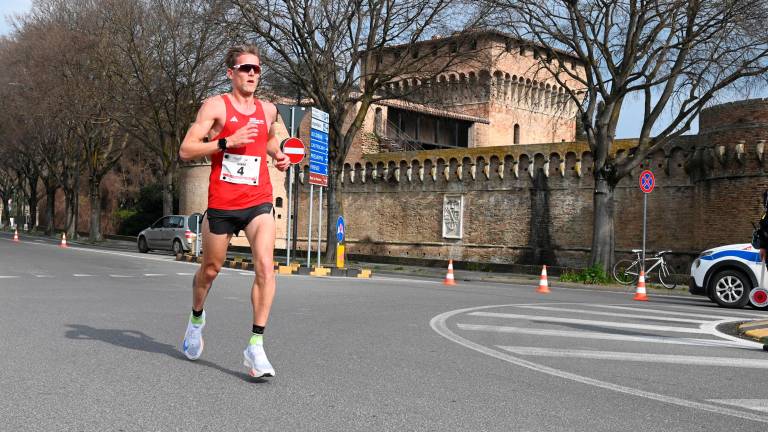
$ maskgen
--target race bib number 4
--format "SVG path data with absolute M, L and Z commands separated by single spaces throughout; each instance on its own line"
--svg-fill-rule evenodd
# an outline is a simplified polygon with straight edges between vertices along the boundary
M 227 153 L 225 152 L 223 156 L 220 180 L 232 183 L 240 184 L 259 185 L 259 179 L 261 162 L 261 158 L 257 156 L 240 155 Z

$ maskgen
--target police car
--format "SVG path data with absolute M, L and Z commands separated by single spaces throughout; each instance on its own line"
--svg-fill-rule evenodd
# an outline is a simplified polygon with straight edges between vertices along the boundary
M 750 291 L 760 286 L 765 288 L 765 283 L 759 280 L 765 275 L 761 273 L 762 267 L 759 256 L 759 251 L 746 243 L 727 245 L 707 250 L 701 253 L 691 266 L 691 275 L 689 283 L 689 290 L 691 294 L 700 295 L 706 295 L 720 306 L 730 308 L 742 308 L 750 302 Z

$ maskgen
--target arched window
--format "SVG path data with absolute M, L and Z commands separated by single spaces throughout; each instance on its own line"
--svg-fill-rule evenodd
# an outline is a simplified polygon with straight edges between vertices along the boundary
M 513 144 L 520 144 L 520 128 L 519 124 L 515 124 L 514 126 L 513 135 Z
M 283 206 L 283 198 L 279 197 L 277 197 L 275 203 L 275 207 L 278 208 L 282 208 Z

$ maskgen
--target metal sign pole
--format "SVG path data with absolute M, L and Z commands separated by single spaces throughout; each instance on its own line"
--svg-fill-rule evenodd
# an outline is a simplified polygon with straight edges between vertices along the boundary
M 308 228 L 307 251 L 307 267 L 311 269 L 311 239 L 312 217 L 313 204 L 314 190 L 314 185 L 310 183 L 310 191 L 309 214 Z
M 195 256 L 199 258 L 200 250 L 201 237 L 200 234 L 200 228 L 201 220 L 202 216 L 200 217 L 196 217 L 196 228 L 195 249 Z
M 287 208 L 287 219 L 286 242 L 286 266 L 290 266 L 290 260 L 291 250 L 290 246 L 291 238 L 292 220 L 291 205 L 292 201 L 293 177 L 293 164 L 291 164 L 288 171 L 289 181 L 288 193 Z
M 319 188 L 319 197 L 318 204 L 319 202 L 318 228 L 318 232 L 317 263 L 317 267 L 321 267 L 321 247 L 322 231 L 321 233 L 322 225 L 322 212 L 323 200 L 322 202 L 323 194 L 323 188 L 321 185 Z
M 647 205 L 647 200 L 648 194 L 644 193 L 643 217 L 643 231 L 642 248 L 641 271 L 644 275 L 645 269 L 645 260 L 646 238 L 646 227 Z

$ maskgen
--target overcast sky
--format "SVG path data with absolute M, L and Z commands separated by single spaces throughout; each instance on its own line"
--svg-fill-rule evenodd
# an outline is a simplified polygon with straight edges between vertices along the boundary
M 643 111 L 641 101 L 633 100 L 629 100 L 625 105 L 621 116 L 619 122 L 617 133 L 617 138 L 629 138 L 638 137 L 641 123 L 640 120 Z M 0 35 L 7 35 L 11 30 L 6 18 L 10 15 L 28 12 L 32 4 L 32 0 L 0 0 L 0 30 Z M 693 133 L 697 131 L 698 127 L 697 122 L 693 126 Z

